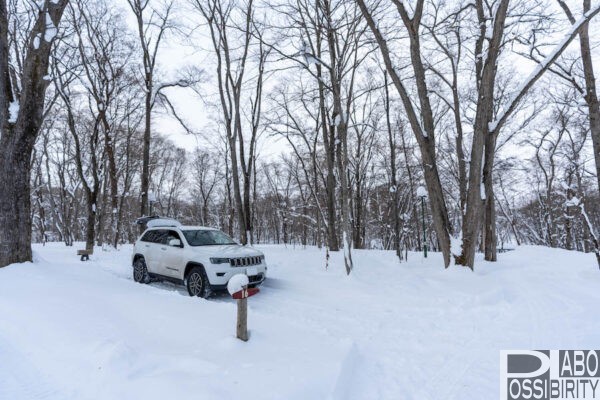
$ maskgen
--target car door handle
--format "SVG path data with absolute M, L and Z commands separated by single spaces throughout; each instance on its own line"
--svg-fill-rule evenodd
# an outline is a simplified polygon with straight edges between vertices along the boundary
M 165 251 L 168 249 L 166 247 L 162 247 L 161 250 Z
M 144 246 L 147 248 L 151 247 L 147 244 Z

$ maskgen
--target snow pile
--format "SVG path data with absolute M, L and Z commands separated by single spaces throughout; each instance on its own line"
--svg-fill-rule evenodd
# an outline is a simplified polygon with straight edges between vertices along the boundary
M 230 279 L 227 285 L 227 289 L 229 293 L 229 294 L 233 295 L 235 293 L 240 291 L 246 286 L 249 284 L 249 280 L 247 276 L 243 274 L 237 274 L 230 278 Z
M 600 320 L 595 317 L 600 299 L 600 277 L 594 255 L 540 247 L 523 247 L 501 255 L 499 263 L 487 263 L 478 258 L 475 272 L 454 265 L 445 271 L 440 253 L 430 253 L 427 259 L 410 252 L 406 263 L 398 263 L 393 251 L 353 250 L 354 271 L 346 277 L 342 252 L 333 252 L 325 271 L 325 252 L 314 248 L 259 246 L 269 264 L 269 276 L 258 295 L 249 298 L 250 342 L 235 340 L 236 302 L 225 293 L 208 301 L 187 296 L 185 288 L 166 283 L 138 284 L 131 280 L 131 246 L 107 253 L 98 248 L 88 263 L 79 262 L 74 248 L 52 243 L 34 248 L 36 262 L 0 268 L 0 399 L 165 399 L 194 398 L 206 400 L 239 398 L 300 400 L 311 399 L 353 400 L 364 399 L 489 399 L 499 393 L 499 351 L 503 349 L 597 349 Z

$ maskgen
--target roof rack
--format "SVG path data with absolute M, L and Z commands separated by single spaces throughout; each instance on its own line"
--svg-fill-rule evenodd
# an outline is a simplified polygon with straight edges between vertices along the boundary
M 156 219 L 161 218 L 160 216 L 156 215 L 152 216 L 145 216 L 137 218 L 134 222 L 138 225 L 143 225 L 147 224 L 147 222 L 153 219 Z
M 146 224 L 148 228 L 161 227 L 179 227 L 183 225 L 178 221 L 174 219 L 170 218 L 159 218 L 157 219 L 153 219 L 147 222 L 147 224 Z
M 135 223 L 139 225 L 146 225 L 147 228 L 158 227 L 178 227 L 182 225 L 180 222 L 175 219 L 166 217 L 161 217 L 156 215 L 152 216 L 141 217 L 136 219 Z

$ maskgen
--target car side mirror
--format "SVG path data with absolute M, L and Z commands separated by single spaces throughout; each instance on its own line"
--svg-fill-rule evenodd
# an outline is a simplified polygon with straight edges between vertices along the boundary
M 169 246 L 176 247 L 183 247 L 180 239 L 170 239 L 169 242 Z

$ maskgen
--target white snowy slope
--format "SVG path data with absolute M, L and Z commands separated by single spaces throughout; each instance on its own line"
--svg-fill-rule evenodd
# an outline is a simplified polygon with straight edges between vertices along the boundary
M 235 304 L 226 294 L 208 301 L 187 296 L 183 288 L 169 284 L 138 285 L 131 279 L 129 246 L 109 253 L 97 248 L 90 262 L 80 262 L 73 248 L 52 244 L 35 247 L 35 262 L 0 269 L 0 399 L 307 399 L 479 399 L 498 398 L 500 349 L 597 349 L 600 344 L 600 322 L 597 312 L 600 301 L 600 275 L 592 255 L 540 247 L 523 247 L 503 255 L 498 263 L 477 262 L 475 273 L 455 266 L 444 271 L 439 253 L 425 260 L 411 252 L 408 263 L 398 264 L 391 251 L 354 251 L 355 272 L 346 278 L 341 254 L 333 254 L 328 271 L 324 269 L 324 253 L 314 248 L 304 249 L 279 246 L 262 246 L 269 264 L 269 278 L 259 294 L 249 299 L 250 342 L 244 343 L 235 339 Z

